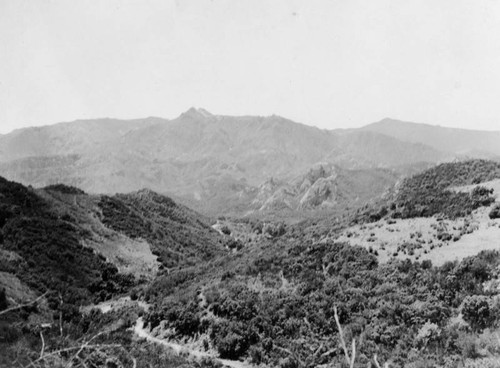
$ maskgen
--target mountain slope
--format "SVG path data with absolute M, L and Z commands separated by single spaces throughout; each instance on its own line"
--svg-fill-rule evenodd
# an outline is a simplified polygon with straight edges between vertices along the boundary
M 342 231 L 336 240 L 362 246 L 378 256 L 379 261 L 387 262 L 396 259 L 429 260 L 438 265 L 476 255 L 481 251 L 499 251 L 498 238 L 500 234 L 500 221 L 490 214 L 499 201 L 500 175 L 500 163 L 486 160 L 471 160 L 469 161 L 442 164 L 403 180 L 386 202 L 365 212 L 359 210 L 357 221 L 353 221 L 352 225 Z
M 38 187 L 58 183 L 81 187 L 90 193 L 105 193 L 130 192 L 145 188 L 183 198 L 196 208 L 215 208 L 222 211 L 248 205 L 247 197 L 270 178 L 290 180 L 302 174 L 318 163 L 324 162 L 348 169 L 384 168 L 428 162 L 433 163 L 450 160 L 456 156 L 421 144 L 410 144 L 379 133 L 351 131 L 328 131 L 296 123 L 278 116 L 261 117 L 253 116 L 238 117 L 213 115 L 202 109 L 192 108 L 171 121 L 155 118 L 127 121 L 108 119 L 74 122 L 39 128 L 24 129 L 0 137 L 0 173 L 10 179 Z
M 161 120 L 156 118 L 133 120 L 101 119 L 91 120 L 78 120 L 73 122 L 63 123 L 40 127 L 27 128 L 16 130 L 11 133 L 0 136 L 0 161 L 9 161 L 15 159 L 37 156 L 53 156 L 89 153 L 93 150 L 112 145 L 122 136 L 133 130 L 149 126 Z
M 147 191 L 112 197 L 89 195 L 79 189 L 62 185 L 55 185 L 41 189 L 34 189 L 0 178 L 0 367 L 43 367 L 67 366 L 82 367 L 124 367 L 165 365 L 191 367 L 195 366 L 163 350 L 150 347 L 147 343 L 134 339 L 130 328 L 146 305 L 135 300 L 142 287 L 158 275 L 217 258 L 228 253 L 225 246 L 228 241 L 211 228 L 203 217 L 163 196 Z M 125 295 L 129 295 L 119 299 L 125 302 L 122 307 L 107 314 L 92 308 L 95 303 Z
M 381 196 L 395 184 L 398 178 L 398 174 L 392 170 L 382 169 L 350 170 L 344 169 L 332 164 L 323 163 L 316 165 L 306 173 L 288 181 L 269 180 L 259 187 L 254 200 L 252 202 L 252 207 L 257 208 L 261 211 L 297 210 L 301 211 L 319 209 L 343 209 L 350 206 L 360 206 Z
M 128 290 L 140 280 L 149 279 L 155 276 L 159 268 L 176 268 L 209 260 L 226 253 L 225 245 L 228 241 L 210 227 L 205 218 L 165 197 L 149 191 L 111 197 L 86 194 L 79 189 L 62 185 L 58 185 L 36 190 L 0 178 L 0 272 L 6 277 L 0 277 L 1 282 L 14 278 L 36 292 L 51 292 L 49 303 L 51 307 L 58 304 L 57 293 L 61 293 L 67 305 L 76 306 L 96 300 L 102 300 Z M 6 295 L 12 300 L 19 301 L 15 295 Z
M 407 142 L 425 144 L 439 150 L 461 154 L 479 158 L 498 158 L 500 155 L 500 131 L 490 131 L 492 132 L 451 128 L 406 122 L 390 119 L 383 119 L 385 120 L 365 126 L 362 130 L 383 134 Z

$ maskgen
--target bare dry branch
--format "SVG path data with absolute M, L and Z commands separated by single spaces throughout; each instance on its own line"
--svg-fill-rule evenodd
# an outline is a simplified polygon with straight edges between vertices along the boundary
M 42 343 L 42 346 L 40 354 L 40 358 L 43 357 L 45 349 L 45 341 L 43 336 L 43 332 L 44 331 L 40 330 L 40 335 Z
M 373 359 L 376 366 L 376 368 L 381 368 L 381 367 L 378 361 L 377 354 L 375 354 Z M 384 368 L 389 368 L 389 364 L 387 362 L 384 364 Z
M 59 294 L 60 309 L 59 316 L 59 323 L 60 335 L 62 338 L 63 334 L 62 317 L 62 310 L 63 300 L 62 295 L 60 292 Z
M 36 367 L 36 363 L 42 362 L 43 361 L 50 357 L 60 355 L 63 353 L 81 349 L 81 346 L 76 346 L 72 347 L 61 349 L 48 353 L 34 361 L 33 361 L 28 365 L 24 368 L 35 367 Z M 103 345 L 98 344 L 94 345 L 87 345 L 83 348 L 86 349 L 84 350 L 89 349 L 89 350 L 94 349 L 121 348 L 121 345 L 117 344 L 105 344 Z
M 352 341 L 352 352 L 350 366 L 352 368 L 354 367 L 354 363 L 356 354 L 356 343 L 354 338 Z
M 334 306 L 334 317 L 339 331 L 339 335 L 342 347 L 343 350 L 345 355 L 346 361 L 349 366 L 351 366 L 351 359 L 344 339 L 343 332 L 339 319 L 337 308 L 338 307 Z
M 68 362 L 69 363 L 65 366 L 68 368 L 71 366 L 71 362 L 76 358 L 77 358 L 82 351 L 89 346 L 90 342 L 91 342 L 104 333 L 102 332 L 97 334 L 81 345 L 80 348 Z
M 34 300 L 24 304 L 19 304 L 10 308 L 0 311 L 0 315 L 6 314 L 12 311 L 24 308 L 25 307 L 32 305 L 36 303 L 47 295 L 50 292 L 46 292 Z

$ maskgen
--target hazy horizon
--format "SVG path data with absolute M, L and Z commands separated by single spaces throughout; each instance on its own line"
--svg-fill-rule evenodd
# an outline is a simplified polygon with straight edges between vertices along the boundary
M 174 120 L 187 111 L 192 108 L 205 110 L 215 116 L 234 116 L 238 117 L 247 116 L 258 116 L 269 117 L 275 115 L 292 121 L 295 123 L 326 130 L 347 129 L 352 129 L 361 128 L 371 124 L 380 122 L 388 119 L 406 123 L 453 129 L 462 129 L 472 131 L 487 131 L 496 132 L 500 131 L 500 127 L 495 129 L 486 129 L 460 128 L 436 124 L 431 124 L 424 122 L 418 122 L 401 119 L 397 119 L 390 117 L 385 117 L 376 121 L 369 122 L 365 124 L 361 124 L 356 126 L 343 127 L 325 128 L 312 124 L 291 119 L 289 117 L 277 114 L 264 115 L 248 114 L 242 114 L 232 115 L 210 111 L 201 106 L 199 107 L 192 106 L 174 116 L 168 117 L 150 115 L 149 116 L 125 118 L 107 117 L 98 117 L 55 122 L 45 124 L 29 125 L 21 126 L 5 132 L 0 129 L 0 135 L 6 135 L 18 130 L 33 128 L 40 128 L 52 126 L 60 124 L 69 124 L 80 121 L 111 120 L 131 121 L 136 120 L 140 120 L 152 118 L 162 119 L 166 121 Z
M 126 1 L 87 2 L 43 1 L 37 2 L 0 0 L 0 45 L 5 56 L 0 61 L 0 134 L 24 127 L 46 125 L 83 119 L 105 118 L 131 119 L 155 116 L 172 119 L 192 106 L 200 106 L 215 114 L 268 116 L 275 114 L 303 124 L 329 129 L 360 127 L 387 118 L 440 126 L 479 130 L 499 130 L 500 106 L 496 100 L 500 93 L 500 2 L 434 1 L 272 1 L 233 2 L 227 0 L 147 1 L 138 3 Z

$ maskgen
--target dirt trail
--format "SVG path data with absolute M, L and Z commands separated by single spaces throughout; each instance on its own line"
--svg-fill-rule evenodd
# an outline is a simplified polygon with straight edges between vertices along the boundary
M 86 313 L 93 309 L 99 309 L 103 313 L 107 313 L 113 310 L 117 310 L 126 306 L 136 305 L 147 312 L 149 309 L 149 305 L 142 301 L 132 301 L 130 297 L 126 296 L 118 299 L 109 300 L 98 304 L 81 307 L 80 310 L 81 312 Z
M 248 363 L 224 359 L 221 359 L 214 355 L 206 352 L 190 348 L 190 347 L 158 338 L 151 335 L 149 331 L 144 326 L 144 321 L 142 317 L 139 317 L 134 326 L 133 331 L 137 336 L 153 343 L 165 346 L 171 349 L 177 354 L 186 353 L 191 357 L 199 360 L 203 358 L 209 358 L 214 359 L 224 365 L 233 368 L 256 368 Z M 150 305 L 144 302 L 138 301 L 133 301 L 128 297 L 123 297 L 118 299 L 108 301 L 93 305 L 88 306 L 81 308 L 81 312 L 88 313 L 91 309 L 96 308 L 102 311 L 102 313 L 107 313 L 113 310 L 116 310 L 128 305 L 136 305 L 146 311 L 150 308 Z M 206 299 L 202 292 L 200 296 L 200 304 L 205 306 Z
M 234 368 L 253 368 L 253 366 L 247 363 L 242 362 L 217 358 L 217 357 L 209 353 L 193 349 L 190 349 L 180 344 L 172 342 L 157 338 L 151 335 L 148 330 L 144 329 L 144 322 L 141 316 L 136 322 L 134 329 L 134 333 L 139 337 L 144 338 L 148 341 L 165 346 L 172 349 L 178 354 L 182 352 L 187 352 L 191 356 L 197 359 L 206 358 L 211 358 L 216 360 L 226 366 Z

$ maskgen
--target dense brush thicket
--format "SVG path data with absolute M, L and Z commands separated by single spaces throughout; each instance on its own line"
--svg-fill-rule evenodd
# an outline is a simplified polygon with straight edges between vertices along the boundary
M 103 196 L 99 204 L 103 214 L 102 222 L 110 228 L 123 233 L 132 238 L 140 238 L 145 239 L 152 245 L 152 249 L 165 268 L 194 265 L 201 261 L 206 261 L 222 254 L 225 243 L 216 231 L 210 228 L 207 223 L 203 222 L 201 216 L 177 204 L 169 198 L 144 189 L 138 193 L 124 195 L 120 194 L 113 197 Z
M 462 162 L 441 164 L 422 173 L 405 180 L 400 189 L 394 204 L 396 208 L 392 215 L 394 217 L 408 218 L 417 217 L 428 217 L 437 214 L 442 214 L 451 218 L 466 216 L 479 207 L 490 205 L 494 200 L 491 195 L 492 191 L 478 186 L 471 193 L 453 192 L 449 187 L 477 184 L 500 178 L 500 163 L 486 160 L 474 160 Z
M 0 367 L 52 367 L 56 366 L 93 367 L 140 367 L 144 366 L 187 367 L 213 367 L 214 363 L 209 359 L 204 363 L 191 363 L 159 347 L 153 347 L 145 342 L 133 340 L 130 328 L 142 312 L 140 308 L 133 308 L 105 314 L 95 310 L 88 314 L 82 314 L 80 307 L 129 293 L 140 286 L 132 275 L 119 273 L 116 267 L 91 249 L 82 245 L 85 236 L 90 236 L 88 228 L 66 213 L 63 202 L 56 204 L 41 192 L 0 178 L 0 282 L 11 282 L 7 285 L 0 284 Z M 192 264 L 201 260 L 206 260 L 224 252 L 224 248 L 218 241 L 218 234 L 202 221 L 201 217 L 187 209 L 176 205 L 172 200 L 148 191 L 143 191 L 135 194 L 112 197 L 98 197 L 104 224 L 134 238 L 143 238 L 151 242 L 166 265 Z M 72 196 L 88 196 L 78 188 L 58 184 L 44 188 L 43 191 L 60 193 L 73 203 L 93 203 L 90 197 L 81 202 L 71 200 Z M 34 293 L 29 299 L 15 301 L 11 293 L 16 291 L 16 278 Z M 79 208 L 79 216 L 93 216 L 94 208 Z
M 491 205 L 494 201 L 493 191 L 479 184 L 496 179 L 500 179 L 500 163 L 486 160 L 473 160 L 469 161 L 441 164 L 404 180 L 398 188 L 392 199 L 380 200 L 377 205 L 367 206 L 357 211 L 353 218 L 353 222 L 373 222 L 385 217 L 400 218 L 430 217 L 436 215 L 440 215 L 452 219 L 469 215 L 478 208 Z M 453 187 L 467 186 L 468 185 L 478 185 L 469 192 L 462 192 L 454 191 Z
M 66 194 L 82 195 L 86 193 L 81 189 L 63 184 L 54 184 L 46 187 L 43 189 L 50 191 L 56 191 L 65 194 Z
M 78 306 L 129 293 L 152 304 L 144 318 L 151 328 L 162 328 L 167 336 L 179 339 L 194 339 L 203 350 L 215 351 L 224 359 L 247 359 L 252 363 L 284 368 L 315 367 L 323 365 L 344 367 L 345 361 L 335 317 L 337 311 L 346 341 L 356 340 L 356 367 L 374 367 L 374 356 L 394 367 L 456 367 L 467 359 L 500 355 L 496 334 L 500 329 L 500 252 L 490 251 L 436 268 L 428 261 L 393 260 L 386 264 L 379 264 L 376 257 L 367 250 L 342 243 L 318 242 L 327 234 L 332 235 L 351 221 L 372 221 L 385 217 L 410 217 L 440 214 L 450 217 L 462 216 L 479 207 L 492 204 L 492 191 L 480 186 L 468 193 L 458 193 L 448 190 L 453 186 L 482 183 L 500 176 L 500 164 L 479 160 L 441 165 L 404 181 L 393 201 L 373 209 L 321 221 L 312 220 L 295 225 L 247 223 L 257 240 L 245 245 L 231 238 L 231 229 L 222 227 L 223 236 L 212 230 L 204 218 L 165 197 L 147 190 L 125 195 L 92 197 L 96 222 L 131 238 L 147 240 L 165 269 L 149 285 L 138 285 L 132 276 L 122 274 L 102 257 L 81 245 L 87 230 L 74 217 L 55 210 L 52 203 L 34 190 L 0 178 L 0 278 L 7 274 L 14 275 L 38 294 L 49 292 L 42 301 L 5 313 L 14 304 L 0 284 L 0 365 L 44 367 L 54 366 L 99 367 L 213 367 L 218 365 L 210 359 L 200 363 L 193 363 L 132 337 L 131 326 L 145 312 L 132 302 L 124 309 L 104 314 L 96 310 L 83 315 Z M 78 353 L 58 353 L 55 360 L 40 360 L 44 350 L 63 351 L 88 344 L 90 339 L 98 346 L 94 350 L 85 348 Z M 44 189 L 67 196 L 87 196 L 80 189 L 55 184 Z M 489 217 L 496 218 L 499 212 L 495 206 Z
M 155 302 L 155 307 L 146 318 L 154 328 L 164 319 L 179 337 L 204 335 L 204 344 L 217 350 L 221 356 L 232 359 L 247 357 L 253 362 L 283 367 L 314 367 L 326 363 L 343 364 L 344 356 L 334 318 L 334 306 L 337 306 L 347 341 L 356 338 L 358 349 L 357 367 L 365 367 L 372 362 L 374 354 L 391 363 L 391 367 L 455 366 L 460 360 L 477 355 L 477 347 L 472 341 L 472 334 L 498 325 L 500 308 L 489 292 L 483 287 L 486 281 L 496 277 L 496 268 L 500 263 L 498 252 L 486 252 L 458 263 L 448 263 L 439 269 L 428 262 L 395 261 L 385 265 L 378 265 L 375 257 L 364 249 L 343 244 L 295 244 L 291 246 L 275 243 L 262 250 L 259 256 L 244 254 L 235 259 L 227 259 L 224 269 L 206 267 L 202 275 L 188 277 L 174 273 L 157 280 L 148 291 L 148 297 Z M 462 311 L 465 322 L 461 324 L 451 322 Z M 497 349 L 495 343 L 488 349 Z
M 0 271 L 13 272 L 31 288 L 40 292 L 52 291 L 53 307 L 59 304 L 57 295 L 61 293 L 67 306 L 74 306 L 97 299 L 103 300 L 129 288 L 133 283 L 133 278 L 126 275 L 119 275 L 116 267 L 106 262 L 103 257 L 95 254 L 93 250 L 83 247 L 80 243 L 80 235 L 77 224 L 62 219 L 52 211 L 50 205 L 33 191 L 21 185 L 0 178 L 0 193 L 1 197 L 0 216 L 1 236 L 3 240 L 2 249 L 14 252 L 23 259 L 14 264 L 1 260 Z
M 92 250 L 81 245 L 81 232 L 76 223 L 72 222 L 70 217 L 61 217 L 52 209 L 51 204 L 38 195 L 34 190 L 13 182 L 0 178 L 0 274 L 13 275 L 32 290 L 46 296 L 40 302 L 31 304 L 8 313 L 2 312 L 17 305 L 13 297 L 2 288 L 10 285 L 0 285 L 4 296 L 0 311 L 0 346 L 1 354 L 0 364 L 12 364 L 14 351 L 10 349 L 17 340 L 25 347 L 16 353 L 26 363 L 32 348 L 39 350 L 41 325 L 47 324 L 52 327 L 46 330 L 45 335 L 47 339 L 60 334 L 55 324 L 70 326 L 80 319 L 79 307 L 83 304 L 102 301 L 127 291 L 136 284 L 133 276 L 118 273 L 117 268 Z M 55 186 L 49 190 L 57 190 L 78 195 L 84 193 L 69 187 Z

